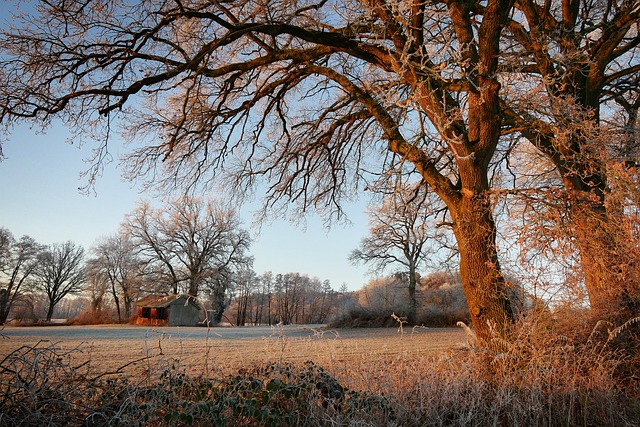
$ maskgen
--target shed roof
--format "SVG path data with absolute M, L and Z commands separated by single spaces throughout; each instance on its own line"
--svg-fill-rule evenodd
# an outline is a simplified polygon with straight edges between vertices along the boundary
M 183 294 L 178 294 L 176 295 L 163 296 L 153 295 L 147 297 L 137 301 L 134 305 L 141 307 L 146 307 L 157 308 L 166 307 L 170 306 L 173 302 L 179 299 L 184 298 L 191 303 L 195 303 L 195 298 L 189 295 Z

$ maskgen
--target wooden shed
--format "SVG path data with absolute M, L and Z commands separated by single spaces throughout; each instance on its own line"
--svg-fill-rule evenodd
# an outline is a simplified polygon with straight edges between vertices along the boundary
M 199 319 L 199 307 L 194 297 L 184 294 L 179 295 L 161 296 L 149 296 L 135 303 L 138 308 L 136 324 L 140 325 L 157 326 L 197 326 Z

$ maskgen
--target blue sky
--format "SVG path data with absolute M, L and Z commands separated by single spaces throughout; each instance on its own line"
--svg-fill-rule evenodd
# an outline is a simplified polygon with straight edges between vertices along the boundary
M 84 160 L 89 155 L 91 146 L 78 147 L 68 143 L 66 130 L 54 126 L 42 135 L 23 125 L 16 129 L 3 143 L 4 160 L 0 161 L 0 182 L 2 186 L 2 208 L 0 212 L 0 226 L 8 228 L 15 236 L 29 235 L 41 243 L 48 244 L 70 240 L 89 249 L 99 237 L 115 233 L 125 214 L 133 210 L 138 200 L 145 198 L 131 184 L 122 180 L 115 162 L 109 164 L 95 186 L 96 194 L 86 195 L 77 190 L 86 183 L 80 177 L 80 173 L 88 168 Z M 284 219 L 263 225 L 258 236 L 251 226 L 253 208 L 247 205 L 240 212 L 246 227 L 255 237 L 250 253 L 255 257 L 254 270 L 259 274 L 268 270 L 278 273 L 298 272 L 329 280 L 336 291 L 345 282 L 350 290 L 358 289 L 369 280 L 366 266 L 353 267 L 347 259 L 349 253 L 367 233 L 366 202 L 363 200 L 346 208 L 352 226 L 337 224 L 327 231 L 321 219 L 311 216 L 307 219 L 306 230 L 291 224 Z
M 88 250 L 99 237 L 115 233 L 125 214 L 131 212 L 144 196 L 129 183 L 121 180 L 116 161 L 105 167 L 104 175 L 97 182 L 94 195 L 83 194 L 77 189 L 85 184 L 79 175 L 89 167 L 85 160 L 90 155 L 91 146 L 80 147 L 67 143 L 68 133 L 64 128 L 53 126 L 45 133 L 38 133 L 27 126 L 20 126 L 5 138 L 2 134 L 4 160 L 0 161 L 0 177 L 2 200 L 0 211 L 0 227 L 6 227 L 17 237 L 28 234 L 41 243 L 48 244 L 70 240 L 82 245 Z M 255 259 L 254 270 L 259 274 L 270 269 L 274 273 L 298 272 L 330 280 L 334 289 L 339 289 L 343 282 L 352 290 L 358 289 L 370 279 L 367 266 L 353 267 L 347 260 L 348 255 L 367 234 L 368 226 L 365 210 L 366 201 L 362 200 L 345 208 L 352 226 L 337 224 L 329 230 L 325 229 L 322 220 L 316 217 L 307 217 L 306 230 L 291 224 L 285 220 L 278 220 L 263 226 L 256 237 L 257 229 L 251 228 L 253 206 L 244 207 L 240 212 L 246 227 L 254 237 L 251 252 Z M 7 25 L 9 8 L 0 7 L 0 25 Z M 113 141 L 113 148 L 117 149 L 118 141 Z M 21 5 L 28 8 L 28 2 Z

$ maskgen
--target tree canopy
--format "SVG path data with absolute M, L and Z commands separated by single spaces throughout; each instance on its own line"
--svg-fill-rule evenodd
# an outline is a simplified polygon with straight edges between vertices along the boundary
M 158 271 L 159 279 L 165 284 L 165 292 L 184 293 L 197 297 L 202 287 L 222 279 L 227 280 L 230 273 L 251 265 L 252 259 L 247 254 L 250 243 L 250 239 L 247 232 L 240 228 L 239 221 L 234 211 L 218 206 L 214 200 L 205 201 L 194 197 L 181 197 L 168 202 L 167 207 L 153 208 L 147 203 L 142 203 L 126 219 L 123 225 L 123 231 L 129 238 L 141 261 L 147 264 L 147 269 Z
M 12 308 L 30 284 L 29 279 L 33 274 L 37 266 L 37 258 L 43 248 L 32 238 L 28 236 L 23 236 L 17 241 L 8 229 L 0 227 L 0 287 L 0 325 L 5 323 Z
M 51 245 L 39 254 L 36 267 L 34 273 L 36 287 L 45 293 L 48 301 L 48 308 L 46 316 L 46 322 L 51 321 L 55 307 L 65 296 L 81 293 L 84 282 L 86 272 L 84 262 L 85 253 L 83 246 L 78 246 L 70 241 L 64 243 Z

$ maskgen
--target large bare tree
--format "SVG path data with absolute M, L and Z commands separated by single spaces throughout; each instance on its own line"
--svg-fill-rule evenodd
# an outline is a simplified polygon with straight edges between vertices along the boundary
M 638 133 L 637 111 L 640 106 L 640 49 L 640 2 L 625 0 L 551 0 L 543 2 L 532 0 L 517 0 L 508 27 L 509 40 L 513 42 L 509 51 L 519 61 L 511 63 L 518 74 L 518 79 L 503 98 L 503 110 L 509 125 L 546 155 L 556 168 L 564 187 L 564 202 L 569 214 L 571 237 L 579 252 L 590 302 L 597 316 L 620 315 L 626 317 L 640 314 L 639 287 L 640 275 L 637 226 L 629 223 L 629 218 L 637 222 L 629 212 L 637 210 L 637 195 Z
M 14 304 L 20 297 L 30 277 L 33 273 L 37 264 L 37 257 L 42 248 L 35 240 L 28 236 L 24 236 L 17 241 L 7 228 L 0 228 L 0 325 L 5 323 Z
M 241 192 L 259 176 L 268 179 L 266 205 L 289 200 L 303 210 L 311 207 L 338 213 L 343 196 L 351 196 L 368 171 L 383 170 L 403 162 L 447 204 L 460 253 L 460 270 L 475 329 L 481 338 L 508 325 L 512 317 L 495 245 L 496 232 L 489 192 L 488 166 L 494 154 L 504 125 L 500 105 L 500 37 L 512 14 L 513 0 L 427 2 L 421 1 L 355 1 L 227 2 L 147 0 L 133 3 L 107 1 L 38 3 L 38 13 L 15 20 L 16 28 L 3 34 L 0 73 L 0 119 L 8 126 L 26 118 L 47 124 L 56 116 L 81 135 L 109 137 L 112 125 L 120 119 L 131 142 L 129 162 L 133 175 L 162 171 L 166 183 L 193 184 L 227 172 L 232 176 L 230 189 Z M 104 154 L 105 144 L 96 150 L 97 159 Z
M 149 264 L 158 266 L 163 273 L 171 292 L 175 294 L 181 291 L 196 297 L 203 286 L 219 280 L 223 276 L 233 274 L 239 267 L 251 264 L 251 258 L 246 255 L 251 241 L 247 232 L 240 227 L 239 220 L 234 211 L 219 205 L 213 200 L 205 201 L 198 198 L 185 196 L 168 202 L 165 207 L 153 208 L 147 203 L 143 203 L 126 218 L 123 229 L 139 252 L 139 256 Z
M 51 245 L 39 254 L 36 268 L 34 272 L 36 288 L 45 294 L 48 302 L 48 306 L 46 316 L 46 321 L 49 322 L 53 315 L 55 307 L 62 299 L 69 295 L 77 294 L 82 292 L 85 279 L 84 248 L 70 241 L 64 243 Z

